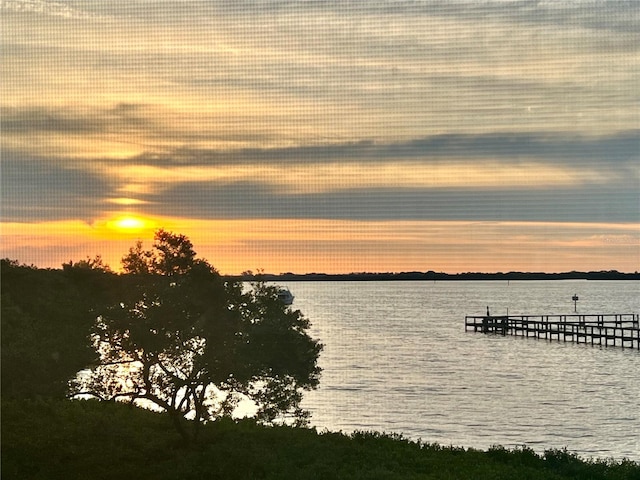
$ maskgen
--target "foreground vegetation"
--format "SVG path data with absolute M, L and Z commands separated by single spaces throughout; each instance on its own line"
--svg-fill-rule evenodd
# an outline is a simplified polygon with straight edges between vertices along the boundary
M 236 422 L 224 419 L 204 425 L 199 443 L 187 447 L 163 415 L 112 402 L 33 400 L 29 401 L 2 401 L 2 479 L 9 479 L 155 479 L 319 479 L 323 478 L 378 479 L 640 479 L 640 465 L 634 462 L 585 461 L 564 451 L 550 451 L 540 456 L 527 448 L 510 451 L 497 447 L 485 452 L 411 442 L 400 437 L 371 433 L 344 434 L 319 432 L 304 428 L 261 426 L 250 420 Z
M 2 395 L 4 399 L 55 398 L 86 396 L 100 399 L 151 403 L 168 414 L 172 424 L 186 442 L 197 442 L 202 423 L 231 415 L 240 400 L 250 399 L 256 407 L 255 418 L 265 424 L 286 420 L 301 425 L 307 422 L 308 413 L 299 406 L 304 392 L 317 387 L 321 370 L 316 363 L 323 345 L 308 335 L 310 323 L 300 311 L 289 308 L 279 297 L 277 287 L 256 281 L 247 289 L 241 283 L 228 281 L 206 260 L 198 257 L 190 240 L 185 236 L 160 229 L 155 233 L 153 246 L 147 251 L 139 241 L 122 260 L 123 273 L 116 274 L 98 258 L 64 265 L 60 271 L 40 270 L 9 260 L 2 260 Z
M 97 258 L 63 265 L 62 270 L 42 270 L 5 259 L 1 261 L 1 303 L 2 479 L 10 479 L 302 479 L 320 478 L 372 479 L 640 479 L 640 465 L 634 462 L 586 461 L 564 451 L 547 451 L 542 456 L 528 449 L 506 450 L 498 446 L 485 452 L 409 441 L 399 436 L 370 433 L 346 435 L 290 426 L 275 426 L 278 419 L 295 417 L 303 425 L 302 391 L 317 387 L 320 371 L 316 363 L 322 345 L 307 335 L 308 320 L 279 301 L 276 289 L 257 282 L 252 291 L 244 294 L 238 284 L 223 278 L 205 261 L 197 259 L 188 238 L 159 230 L 153 250 L 145 251 L 137 244 L 123 260 L 126 274 L 115 274 Z M 251 397 L 261 409 L 255 420 L 233 421 L 229 416 L 236 392 Z M 69 391 L 69 381 L 83 368 L 93 369 L 89 381 L 71 383 L 80 390 Z M 65 396 L 80 392 L 107 400 L 120 399 L 129 402 L 65 400 Z M 130 405 L 141 398 L 165 410 L 157 414 Z M 213 386 L 229 393 L 218 406 L 212 404 L 208 394 Z M 110 368 L 129 367 L 110 376 Z

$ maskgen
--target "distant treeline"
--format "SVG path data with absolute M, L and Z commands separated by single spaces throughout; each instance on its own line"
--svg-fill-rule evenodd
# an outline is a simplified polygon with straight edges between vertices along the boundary
M 254 273 L 249 272 L 242 275 L 227 277 L 232 280 L 247 281 L 258 280 L 280 282 L 305 281 L 414 281 L 418 280 L 427 281 L 457 281 L 490 280 L 630 280 L 640 280 L 640 272 L 626 273 L 612 270 L 610 271 L 601 271 L 579 272 L 575 271 L 559 273 L 525 272 L 512 272 L 482 273 L 474 272 L 451 274 L 431 271 L 425 272 L 377 273 L 326 274 L 322 273 L 297 274 L 291 273 L 276 274 Z

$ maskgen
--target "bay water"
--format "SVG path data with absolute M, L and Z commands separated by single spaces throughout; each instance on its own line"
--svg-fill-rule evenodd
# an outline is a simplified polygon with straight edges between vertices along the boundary
M 293 306 L 312 321 L 311 334 L 325 345 L 319 361 L 323 371 L 319 389 L 306 393 L 303 406 L 312 412 L 311 424 L 322 431 L 375 431 L 402 434 L 405 438 L 431 443 L 486 449 L 493 445 L 512 447 L 528 446 L 541 454 L 544 450 L 565 448 L 585 458 L 627 458 L 640 462 L 640 350 L 595 346 L 529 338 L 482 334 L 464 330 L 464 315 L 484 315 L 488 306 L 493 315 L 537 315 L 570 314 L 574 312 L 573 296 L 578 294 L 577 311 L 585 314 L 640 313 L 640 282 L 628 281 L 377 281 L 373 282 L 293 282 L 288 285 L 296 297 Z

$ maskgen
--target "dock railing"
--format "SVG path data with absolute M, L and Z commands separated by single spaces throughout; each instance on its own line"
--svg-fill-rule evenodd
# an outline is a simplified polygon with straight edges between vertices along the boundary
M 640 350 L 640 330 L 639 326 L 640 314 L 574 314 L 570 315 L 523 315 L 487 316 L 465 316 L 465 332 L 471 329 L 475 332 L 532 337 L 566 342 L 587 343 L 593 345 L 616 346 Z

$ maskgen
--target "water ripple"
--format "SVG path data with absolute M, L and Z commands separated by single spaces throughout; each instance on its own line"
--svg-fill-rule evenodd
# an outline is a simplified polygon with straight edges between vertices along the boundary
M 518 337 L 490 336 L 464 332 L 464 314 L 483 314 L 488 304 L 494 313 L 531 314 L 572 313 L 571 296 L 578 292 L 584 313 L 636 313 L 640 311 L 639 282 L 531 282 L 398 282 L 301 282 L 290 286 L 296 296 L 296 305 L 313 323 L 312 334 L 326 344 L 319 363 L 324 370 L 319 390 L 307 393 L 304 404 L 313 413 L 312 423 L 320 428 L 345 431 L 362 430 L 393 431 L 423 441 L 485 449 L 497 443 L 508 447 L 527 445 L 539 451 L 565 447 L 586 457 L 625 457 L 640 461 L 640 409 L 636 408 L 640 392 L 640 352 L 628 349 L 610 348 Z M 587 311 L 591 303 L 607 310 Z M 562 305 L 566 310 L 551 309 L 548 305 Z

